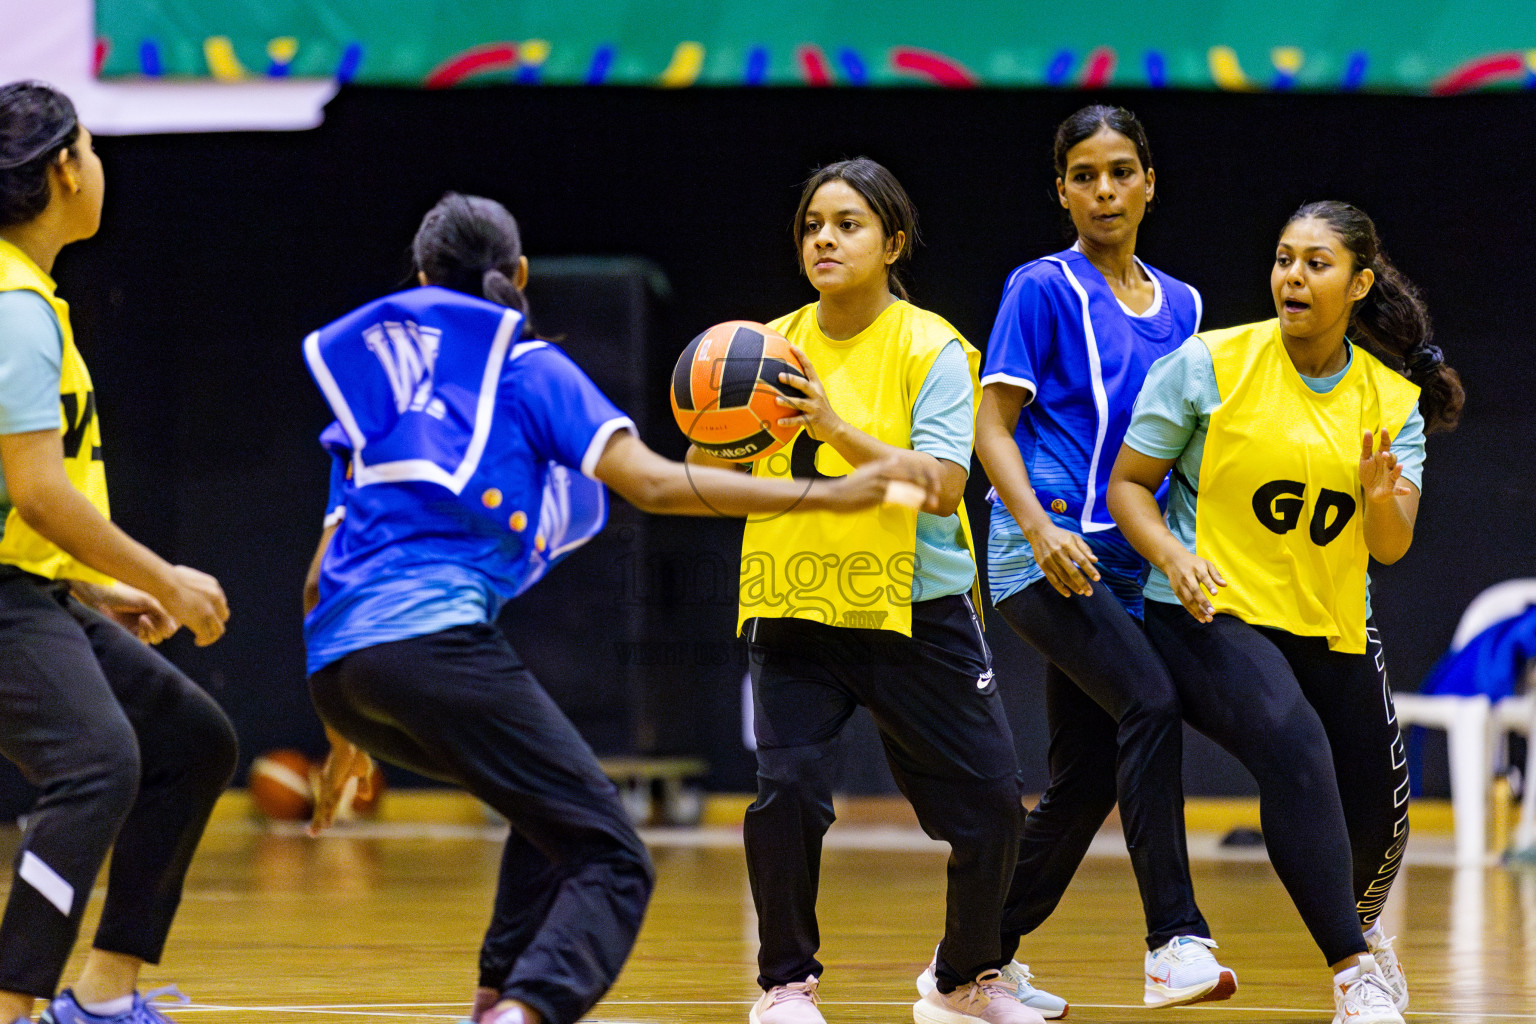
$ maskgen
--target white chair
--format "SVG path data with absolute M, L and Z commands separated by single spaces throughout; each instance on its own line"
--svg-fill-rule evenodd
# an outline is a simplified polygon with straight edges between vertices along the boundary
M 1415 724 L 1444 730 L 1447 734 L 1455 841 L 1455 858 L 1458 866 L 1482 865 L 1486 860 L 1487 795 L 1491 778 L 1490 734 L 1491 702 L 1487 696 L 1429 695 L 1402 693 L 1393 695 L 1399 729 Z
M 1508 732 L 1524 732 L 1530 741 L 1536 736 L 1536 666 L 1528 666 L 1525 676 L 1527 692 L 1492 702 L 1487 696 L 1431 695 L 1409 693 L 1393 694 L 1399 728 L 1415 725 L 1441 729 L 1447 732 L 1455 839 L 1455 856 L 1458 866 L 1484 865 L 1488 859 L 1486 835 L 1489 790 L 1493 776 L 1495 750 L 1503 761 L 1504 739 Z M 1536 579 L 1515 579 L 1487 588 L 1468 605 L 1460 620 L 1450 650 L 1459 650 L 1485 629 L 1536 606 Z M 1536 846 L 1536 781 L 1536 746 L 1529 742 L 1521 816 L 1514 839 L 1515 850 Z

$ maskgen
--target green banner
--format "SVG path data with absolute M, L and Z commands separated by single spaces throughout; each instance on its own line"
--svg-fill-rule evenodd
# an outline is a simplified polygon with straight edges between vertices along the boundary
M 323 77 L 358 83 L 436 87 L 493 83 L 654 86 L 890 86 L 1221 89 L 1239 91 L 1370 91 L 1448 94 L 1482 88 L 1536 88 L 1536 4 L 1525 0 L 1425 0 L 1391 3 L 1318 0 L 1299 6 L 1257 5 L 1248 0 L 1187 0 L 1175 5 L 1146 0 L 1103 0 L 1081 5 L 1052 0 L 962 0 L 956 4 L 894 0 L 815 4 L 785 0 L 327 0 L 97 0 L 97 70 L 105 78 L 182 78 Z

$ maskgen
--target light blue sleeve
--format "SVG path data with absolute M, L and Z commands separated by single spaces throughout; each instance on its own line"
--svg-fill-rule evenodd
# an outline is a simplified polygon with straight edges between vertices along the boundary
M 973 393 L 968 362 L 960 340 L 950 340 L 941 351 L 930 368 L 913 406 L 911 441 L 913 449 L 957 464 L 969 471 L 974 434 L 974 416 Z
M 1132 449 L 1154 458 L 1175 459 L 1183 453 L 1209 413 L 1220 401 L 1210 351 L 1198 337 L 1191 337 L 1174 351 L 1160 358 L 1151 367 L 1136 401 L 1124 440 Z
M 1402 469 L 1402 479 L 1411 483 L 1422 491 L 1423 467 L 1426 455 L 1425 438 L 1425 420 L 1416 406 L 1405 421 L 1397 437 L 1393 439 L 1390 448 Z
M 13 434 L 60 428 L 61 420 L 59 393 L 63 343 L 61 330 L 53 310 L 42 296 L 29 290 L 0 291 L 0 434 Z

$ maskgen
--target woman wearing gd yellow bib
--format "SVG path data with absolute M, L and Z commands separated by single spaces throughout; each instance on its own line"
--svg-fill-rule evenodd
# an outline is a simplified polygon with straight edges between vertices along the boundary
M 1406 844 L 1408 781 L 1378 634 L 1370 616 L 1367 562 L 1394 563 L 1412 543 L 1427 432 L 1454 427 L 1464 398 L 1458 377 L 1430 342 L 1430 318 L 1416 290 L 1385 257 L 1371 219 L 1347 203 L 1319 202 L 1299 208 L 1281 232 L 1270 281 L 1278 319 L 1197 336 L 1151 367 L 1112 475 L 1107 501 L 1123 533 L 1154 567 L 1145 589 L 1148 632 L 1179 687 L 1186 719 L 1238 757 L 1259 782 L 1263 833 L 1276 871 L 1334 972 L 1335 1024 L 1400 1024 L 1408 996 L 1403 970 L 1377 922 Z M 1172 469 L 1166 523 L 1152 494 Z
M 970 593 L 978 578 L 961 499 L 971 458 L 979 355 L 950 324 L 910 303 L 895 274 L 916 240 L 916 211 L 894 175 L 862 157 L 821 168 L 806 183 L 793 227 L 801 267 L 821 298 L 770 325 L 799 347 L 810 379 L 784 375 L 808 397 L 783 399 L 786 420 L 806 426 L 787 453 L 752 464 L 757 476 L 838 476 L 885 455 L 937 470 L 941 486 L 923 514 L 892 506 L 839 517 L 798 510 L 747 524 L 743 540 L 740 615 L 753 684 L 759 791 L 743 825 L 749 876 L 759 920 L 761 997 L 749 1013 L 752 1024 L 819 1024 L 816 900 L 822 836 L 833 821 L 831 755 L 838 734 L 859 704 L 871 709 L 895 778 L 928 834 L 951 843 L 945 935 L 937 953 L 937 987 L 913 1007 L 917 1024 L 1042 1024 L 1003 982 L 1000 925 L 1022 817 L 1014 746 Z M 694 449 L 691 461 L 710 462 Z
M 224 595 L 212 576 L 167 563 L 110 523 L 101 436 L 90 377 L 74 343 L 67 304 L 56 296 L 50 272 L 62 246 L 92 236 L 99 226 L 104 186 L 102 165 L 68 98 L 41 83 L 19 82 L 0 88 L 0 569 L 0 750 L 43 792 L 27 821 L 0 930 L 0 1023 L 28 1021 L 36 998 L 51 999 L 39 1020 L 53 1024 L 162 1024 L 167 1020 L 134 990 L 142 964 L 158 962 L 179 901 L 183 879 L 213 806 L 234 768 L 237 741 L 229 721 L 211 697 L 139 639 L 156 643 L 186 623 L 201 645 L 218 639 L 228 615 Z M 106 896 L 91 950 L 72 989 L 55 994 L 107 851 L 112 853 Z

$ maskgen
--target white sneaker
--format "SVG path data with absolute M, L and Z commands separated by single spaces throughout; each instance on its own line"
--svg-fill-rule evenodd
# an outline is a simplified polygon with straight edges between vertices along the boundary
M 1144 959 L 1144 1006 L 1156 1008 L 1227 999 L 1237 991 L 1235 973 L 1218 963 L 1210 951 L 1218 946 L 1212 939 L 1191 935 L 1182 935 L 1174 938 L 1156 950 L 1148 952 Z
M 1012 987 L 1015 1000 L 1034 1010 L 1047 1020 L 1061 1019 L 1067 1016 L 1070 1007 L 1066 1000 L 1032 985 L 1032 975 L 1027 965 L 1012 961 L 999 971 L 1004 984 Z M 936 988 L 935 963 L 931 962 L 918 977 L 915 984 L 920 996 L 925 996 Z
M 1403 1024 L 1403 1017 L 1394 1004 L 1392 990 L 1373 956 L 1366 954 L 1361 956 L 1359 965 L 1336 974 L 1334 981 L 1335 1014 L 1332 1024 Z
M 1392 993 L 1394 1006 L 1400 1013 L 1405 1012 L 1409 1004 L 1409 995 L 1405 973 L 1400 960 L 1391 946 L 1396 937 L 1384 938 L 1378 921 L 1364 936 L 1369 950 L 1377 964 L 1383 977 Z
M 915 1024 L 1025 1024 L 1044 1024 L 1044 1018 L 1036 1011 L 1022 1004 L 1015 998 L 1010 984 L 1004 981 L 1000 970 L 988 970 L 979 975 L 972 983 L 958 987 L 947 995 L 934 988 L 913 1005 L 913 1017 Z
M 805 982 L 776 986 L 766 991 L 749 1011 L 749 1024 L 827 1024 L 819 1011 L 818 979 L 814 976 L 808 976 Z

